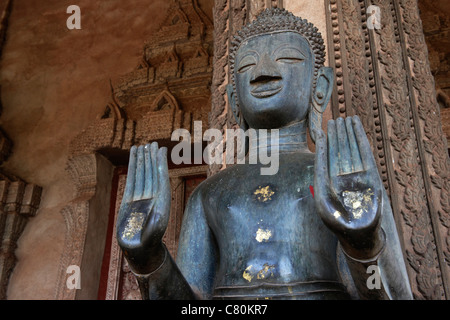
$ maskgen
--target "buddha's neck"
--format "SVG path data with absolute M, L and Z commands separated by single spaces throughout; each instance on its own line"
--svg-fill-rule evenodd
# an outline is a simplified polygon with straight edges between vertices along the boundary
M 306 133 L 307 125 L 306 120 L 278 129 L 267 129 L 267 134 L 263 134 L 265 130 L 255 130 L 257 134 L 250 135 L 249 143 L 249 151 L 252 152 L 259 151 L 263 148 L 267 148 L 267 151 L 277 150 L 280 153 L 310 152 L 307 145 L 307 137 Z M 277 137 L 276 131 L 278 131 L 278 135 Z

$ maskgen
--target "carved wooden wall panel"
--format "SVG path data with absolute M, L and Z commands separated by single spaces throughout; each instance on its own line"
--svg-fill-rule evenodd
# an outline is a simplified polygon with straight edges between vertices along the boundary
M 336 68 L 336 86 L 333 94 L 332 105 L 334 117 L 356 114 L 360 116 L 369 137 L 382 179 L 391 201 L 397 226 L 400 232 L 414 296 L 418 299 L 449 299 L 449 221 L 450 217 L 449 200 L 449 164 L 446 141 L 442 128 L 433 80 L 429 67 L 427 52 L 416 0 L 397 1 L 375 0 L 326 0 L 330 65 Z M 381 28 L 368 28 L 368 19 L 373 19 L 367 9 L 370 5 L 378 6 L 381 20 Z

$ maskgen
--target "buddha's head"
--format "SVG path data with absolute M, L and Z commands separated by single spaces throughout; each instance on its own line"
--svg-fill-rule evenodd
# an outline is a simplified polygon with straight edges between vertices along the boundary
M 321 125 L 322 114 L 329 100 L 333 85 L 333 72 L 331 68 L 324 67 L 325 55 L 325 49 L 321 35 L 316 27 L 304 20 L 283 9 L 267 9 L 260 14 L 257 19 L 245 27 L 235 36 L 230 48 L 230 65 L 231 83 L 227 88 L 229 101 L 235 117 L 241 128 L 268 129 L 285 127 L 309 118 L 310 132 L 314 131 L 315 127 Z

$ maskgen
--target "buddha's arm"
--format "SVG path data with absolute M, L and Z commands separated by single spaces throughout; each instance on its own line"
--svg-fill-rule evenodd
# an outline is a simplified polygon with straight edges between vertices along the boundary
M 177 300 L 188 299 L 195 299 L 195 295 L 189 285 L 184 278 L 176 264 L 165 246 L 163 244 L 164 256 L 163 261 L 158 268 L 148 274 L 140 274 L 131 269 L 137 280 L 139 285 L 143 300 L 158 300 L 173 299 Z
M 213 287 L 216 271 L 217 254 L 218 254 L 214 239 L 206 218 L 201 195 L 201 185 L 199 185 L 190 196 L 183 219 L 180 235 L 177 256 L 177 265 L 192 289 L 195 293 L 196 297 L 200 299 L 212 299 Z
M 359 118 L 355 116 L 344 119 L 340 118 L 328 121 L 328 140 L 322 130 L 316 131 L 315 199 L 319 215 L 330 230 L 335 233 L 345 254 L 347 263 L 354 282 L 362 298 L 379 299 L 406 299 L 411 297 L 408 278 L 406 274 L 403 258 L 389 202 L 382 184 L 370 146 Z M 370 274 L 379 271 L 382 285 L 378 290 L 373 290 L 367 280 Z
M 192 288 L 196 288 L 200 293 L 199 297 L 203 295 L 204 282 L 211 277 L 209 268 L 199 271 L 194 268 L 184 268 L 185 272 L 189 277 L 189 283 L 170 255 L 162 241 L 163 236 L 168 226 L 171 198 L 169 176 L 167 165 L 167 148 L 159 149 L 156 143 L 149 145 L 131 148 L 127 179 L 124 194 L 117 221 L 117 239 L 131 270 L 135 275 L 138 281 L 143 299 L 192 299 L 196 297 Z M 179 252 L 179 256 L 184 256 L 183 266 L 195 266 L 198 260 L 205 265 L 214 264 L 214 259 L 202 252 L 211 246 L 209 233 L 200 200 L 193 196 L 190 200 L 185 214 L 182 239 L 190 239 L 190 241 L 182 240 L 183 245 Z
M 147 274 L 143 275 L 133 271 L 138 281 L 144 299 L 149 299 L 153 300 L 162 299 L 201 299 L 210 298 L 212 294 L 212 288 L 215 271 L 215 251 L 210 230 L 206 222 L 202 204 L 197 189 L 190 198 L 184 215 L 179 243 L 179 248 L 177 254 L 177 262 L 175 262 L 165 246 L 163 244 L 164 254 L 163 262 L 153 271 Z

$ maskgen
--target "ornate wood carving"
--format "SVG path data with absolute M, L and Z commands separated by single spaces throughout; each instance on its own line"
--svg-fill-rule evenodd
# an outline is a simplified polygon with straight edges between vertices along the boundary
M 228 59 L 229 43 L 233 35 L 249 20 L 248 11 L 248 1 L 242 0 L 217 0 L 213 11 L 214 25 L 214 65 L 211 89 L 212 107 L 209 119 L 210 128 L 220 129 L 224 134 L 226 128 L 236 127 L 236 123 L 227 103 L 226 90 L 226 86 L 229 82 L 228 65 Z M 222 169 L 223 165 L 214 164 L 209 166 L 208 174 L 211 175 Z
M 405 63 L 407 67 L 409 97 L 411 102 L 415 132 L 418 140 L 418 149 L 420 156 L 420 162 L 423 169 L 423 176 L 433 230 L 436 240 L 436 252 L 440 267 L 445 296 L 449 299 L 450 293 L 450 190 L 450 164 L 447 152 L 448 148 L 441 124 L 442 123 L 439 112 L 439 106 L 436 99 L 435 87 L 428 60 L 428 54 L 418 8 L 417 0 L 403 0 L 398 2 L 394 2 L 396 12 L 403 18 L 399 23 L 401 42 L 403 46 Z
M 134 144 L 142 144 L 157 140 L 169 140 L 174 129 L 184 128 L 190 131 L 193 127 L 193 121 L 201 120 L 206 130 L 207 126 L 211 92 L 210 88 L 212 67 L 212 23 L 197 5 L 197 0 L 189 1 L 175 1 L 159 31 L 154 34 L 144 45 L 142 57 L 135 69 L 111 84 L 112 95 L 103 115 L 77 136 L 70 145 L 70 156 L 90 153 L 107 148 L 127 150 Z
M 257 15 L 267 8 L 282 8 L 283 6 L 283 1 L 281 0 L 250 0 L 252 1 L 247 1 L 249 2 L 247 6 L 249 9 L 249 17 L 250 21 L 254 19 Z
M 66 286 L 67 272 L 67 268 L 72 265 L 81 266 L 82 259 L 88 224 L 89 216 L 89 201 L 95 194 L 97 183 L 97 160 L 95 154 L 75 156 L 69 160 L 67 169 L 71 175 L 75 186 L 77 197 L 61 211 L 66 225 L 66 232 L 63 253 L 60 260 L 55 295 L 55 299 L 62 300 L 74 300 L 76 295 L 76 290 L 70 289 Z
M 330 65 L 335 66 L 337 79 L 332 101 L 334 117 L 356 114 L 360 116 L 371 142 L 381 176 L 390 198 L 409 268 L 410 280 L 416 299 L 439 299 L 448 297 L 448 264 L 444 262 L 448 257 L 449 233 L 448 184 L 448 157 L 445 139 L 440 126 L 439 110 L 431 74 L 416 1 L 354 0 L 326 0 L 329 45 L 330 51 Z M 370 14 L 365 11 L 371 5 L 379 6 L 381 17 L 381 29 L 369 29 L 367 23 Z
M 6 295 L 9 279 L 16 263 L 15 251 L 17 246 L 17 242 L 23 231 L 27 223 L 29 218 L 35 216 L 37 210 L 40 202 L 41 192 L 41 188 L 35 185 L 26 183 L 18 179 L 11 180 L 1 175 L 0 184 L 0 299 L 6 299 Z
M 227 120 L 227 115 L 226 88 L 228 77 L 227 75 L 229 30 L 228 26 L 230 7 L 230 0 L 216 0 L 213 11 L 214 25 L 214 52 L 213 63 L 214 67 L 212 76 L 211 93 L 211 112 L 209 116 L 209 124 L 211 128 L 219 129 L 223 129 Z M 209 174 L 212 174 L 220 170 L 221 166 L 219 165 L 212 165 L 209 169 Z

